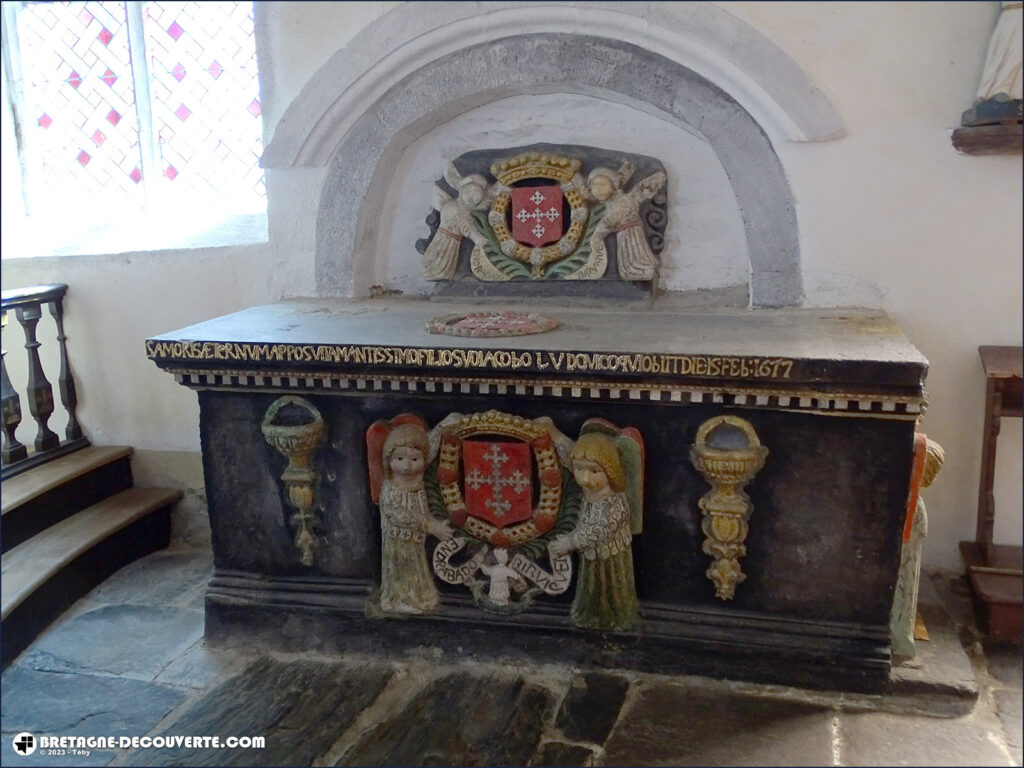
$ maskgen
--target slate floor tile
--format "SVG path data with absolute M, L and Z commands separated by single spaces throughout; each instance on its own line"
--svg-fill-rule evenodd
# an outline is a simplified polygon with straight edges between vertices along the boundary
M 0 711 L 0 727 L 4 733 L 30 732 L 36 735 L 69 736 L 143 736 L 186 698 L 183 692 L 160 685 L 129 679 L 41 671 L 11 666 L 2 675 L 2 707 Z M 3 765 L 14 765 L 4 759 Z M 10 741 L 4 740 L 5 750 Z
M 197 689 L 208 688 L 242 671 L 255 661 L 255 654 L 244 650 L 208 648 L 203 640 L 199 640 L 166 666 L 154 682 Z
M 419 766 L 526 765 L 536 750 L 544 725 L 547 712 L 553 705 L 551 691 L 516 679 L 498 675 L 474 676 L 467 673 L 454 673 L 433 681 L 410 702 L 403 711 L 372 729 L 357 743 L 343 755 L 338 765 L 367 766 Z
M 603 744 L 616 721 L 630 683 L 622 677 L 600 673 L 574 674 L 567 694 L 561 705 L 556 721 L 556 726 L 569 740 Z
M 184 551 L 161 551 L 140 559 L 121 569 L 91 592 L 88 597 L 95 602 L 107 604 L 136 604 L 160 607 L 183 607 L 194 599 L 196 592 L 208 582 L 212 572 L 212 555 L 206 552 Z
M 999 725 L 993 722 L 986 722 L 977 709 L 970 715 L 958 718 L 943 718 L 904 716 L 896 717 L 881 713 L 841 713 L 839 733 L 841 764 L 855 766 L 1007 766 L 1007 755 L 989 736 Z
M 1022 692 L 1018 690 L 1003 690 L 994 692 L 994 700 L 997 714 L 1002 724 L 1006 741 L 1011 751 L 1015 753 L 1019 764 L 1024 739 L 1022 721 L 1024 714 L 1022 703 Z
M 366 664 L 336 664 L 303 661 L 283 662 L 265 658 L 257 661 L 241 673 L 218 685 L 186 709 L 160 735 L 239 736 L 263 736 L 266 741 L 264 749 L 149 749 L 128 755 L 126 764 L 145 766 L 307 766 L 328 750 L 363 710 L 370 705 L 390 679 L 392 672 L 386 665 Z
M 987 639 L 982 642 L 989 673 L 1002 684 L 1020 690 L 1022 686 L 1022 646 L 1020 642 Z
M 560 767 L 566 768 L 594 766 L 594 754 L 591 748 L 554 741 L 545 743 L 541 748 L 540 752 L 530 764 L 534 766 L 549 766 L 553 768 Z
M 819 706 L 801 702 L 755 698 L 723 691 L 711 692 L 680 686 L 655 684 L 640 689 L 637 697 L 617 725 L 606 745 L 602 765 L 738 766 L 743 765 L 831 765 L 831 711 Z
M 204 617 L 201 612 L 136 605 L 108 605 L 77 616 L 42 636 L 15 662 L 19 666 L 47 671 L 66 672 L 104 673 L 151 681 L 171 662 L 202 637 Z

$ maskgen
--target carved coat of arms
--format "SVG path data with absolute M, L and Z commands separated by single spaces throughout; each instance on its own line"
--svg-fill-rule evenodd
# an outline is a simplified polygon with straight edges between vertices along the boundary
M 389 421 L 377 421 L 367 432 L 371 491 L 380 508 L 382 532 L 381 609 L 391 613 L 427 613 L 437 608 L 439 599 L 433 576 L 446 583 L 468 587 L 477 603 L 486 610 L 502 613 L 522 612 L 540 594 L 557 595 L 568 591 L 573 579 L 573 553 L 579 553 L 581 570 L 571 616 L 577 626 L 607 630 L 626 630 L 637 620 L 637 604 L 631 548 L 631 537 L 642 530 L 643 442 L 635 428 L 620 429 L 601 419 L 588 420 L 575 441 L 563 434 L 548 417 L 530 420 L 495 410 L 467 415 L 451 414 L 430 430 L 415 414 L 402 414 Z M 428 558 L 427 535 L 438 540 Z
M 568 147 L 561 150 L 532 150 L 505 157 L 492 153 L 467 153 L 449 164 L 443 179 L 452 193 L 439 181 L 434 190 L 431 238 L 420 242 L 423 273 L 428 280 L 454 280 L 467 241 L 469 245 L 469 265 L 472 275 L 483 281 L 534 280 L 593 280 L 605 278 L 610 261 L 609 245 L 617 263 L 617 279 L 642 282 L 656 279 L 666 222 L 664 188 L 668 179 L 661 164 L 651 158 L 629 156 L 644 165 L 645 175 L 634 181 L 635 162 L 604 150 L 590 148 Z M 460 172 L 457 162 L 476 172 Z

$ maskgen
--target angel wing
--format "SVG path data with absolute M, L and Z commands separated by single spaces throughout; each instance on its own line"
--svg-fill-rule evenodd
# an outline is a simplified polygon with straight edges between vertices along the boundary
M 619 183 L 619 189 L 623 190 L 633 175 L 635 170 L 633 165 L 628 161 L 623 161 L 618 171 Z
M 444 175 L 445 180 L 451 185 L 453 189 L 458 190 L 458 189 L 463 177 L 462 175 L 455 166 L 454 163 L 450 162 L 445 170 Z
M 639 201 L 647 200 L 653 197 L 666 183 L 667 177 L 664 172 L 659 171 L 654 173 L 637 183 L 633 191 Z
M 431 204 L 432 208 L 440 212 L 445 204 L 451 201 L 453 198 L 438 185 L 435 184 L 432 191 Z

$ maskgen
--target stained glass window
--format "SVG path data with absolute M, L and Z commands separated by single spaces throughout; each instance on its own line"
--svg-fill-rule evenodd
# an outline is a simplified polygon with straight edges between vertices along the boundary
M 5 31 L 12 54 L 7 74 L 20 132 L 25 198 L 29 214 L 87 210 L 94 214 L 185 207 L 216 207 L 230 213 L 265 211 L 265 186 L 258 160 L 262 150 L 262 128 L 252 2 L 96 2 L 21 3 Z

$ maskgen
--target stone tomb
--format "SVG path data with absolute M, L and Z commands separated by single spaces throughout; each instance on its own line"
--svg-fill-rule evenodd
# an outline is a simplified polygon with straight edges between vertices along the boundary
M 438 299 L 294 300 L 244 311 L 147 340 L 147 356 L 197 393 L 215 567 L 206 598 L 207 641 L 254 643 L 276 649 L 407 654 L 435 648 L 453 658 L 489 657 L 731 677 L 821 687 L 878 690 L 890 672 L 889 618 L 896 584 L 927 362 L 884 314 L 865 310 L 683 310 L 664 300 L 651 305 L 606 302 L 604 308 L 517 304 L 515 311 Z

